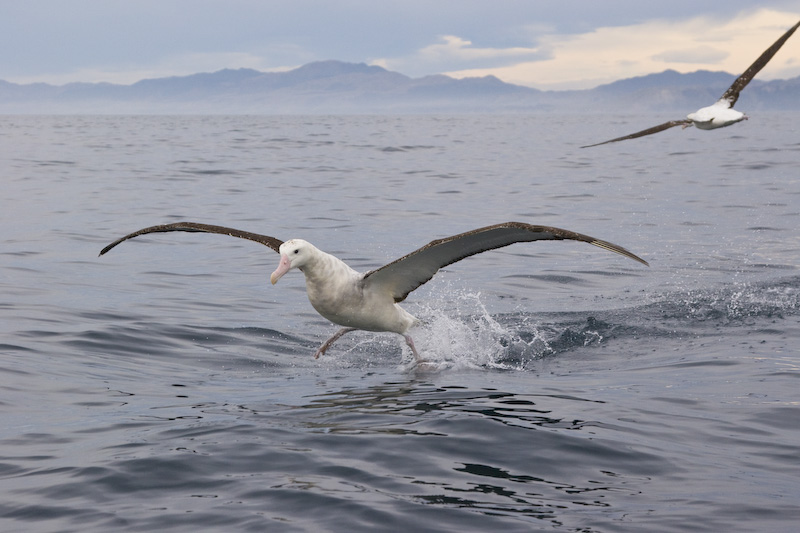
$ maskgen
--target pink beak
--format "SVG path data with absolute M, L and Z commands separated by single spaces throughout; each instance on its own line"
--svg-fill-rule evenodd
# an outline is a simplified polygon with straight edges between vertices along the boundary
M 270 280 L 273 285 L 277 283 L 277 282 L 284 274 L 290 270 L 291 264 L 288 256 L 284 254 L 281 254 L 281 259 L 279 265 L 275 271 L 270 275 Z

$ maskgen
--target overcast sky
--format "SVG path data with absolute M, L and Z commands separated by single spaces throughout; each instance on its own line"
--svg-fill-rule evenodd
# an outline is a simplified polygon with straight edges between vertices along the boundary
M 0 0 L 0 79 L 21 83 L 38 81 L 61 84 L 74 81 L 132 83 L 141 79 L 245 67 L 266 71 L 288 70 L 312 61 L 332 59 L 373 64 L 414 77 L 442 73 L 456 77 L 494 75 L 507 82 L 543 89 L 584 89 L 619 79 L 671 69 L 686 73 L 701 69 L 740 73 L 800 17 L 800 0 L 506 0 L 69 0 Z M 800 30 L 759 75 L 760 80 L 800 76 Z

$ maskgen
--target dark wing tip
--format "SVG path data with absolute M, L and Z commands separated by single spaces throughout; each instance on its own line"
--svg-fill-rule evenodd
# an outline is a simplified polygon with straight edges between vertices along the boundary
M 625 248 L 619 245 L 587 235 L 564 229 L 550 226 L 534 226 L 526 223 L 518 222 L 507 222 L 496 226 L 511 227 L 537 232 L 546 232 L 552 234 L 552 238 L 562 240 L 572 240 L 584 242 L 597 246 L 601 248 L 624 256 L 650 267 L 648 262 Z
M 102 249 L 98 255 L 98 257 L 102 256 L 113 248 L 122 241 L 118 240 L 108 245 Z
M 609 242 L 597 239 L 592 239 L 594 240 L 588 241 L 592 244 L 601 248 L 617 253 L 634 260 L 646 266 L 650 266 L 648 262 L 635 254 L 620 246 Z
M 100 251 L 99 256 L 103 255 L 121 243 L 127 240 L 144 234 L 156 232 L 179 231 L 178 229 L 170 229 L 171 226 L 177 226 L 183 223 L 177 223 L 175 224 L 169 224 L 153 226 L 141 229 L 120 238 L 106 246 Z

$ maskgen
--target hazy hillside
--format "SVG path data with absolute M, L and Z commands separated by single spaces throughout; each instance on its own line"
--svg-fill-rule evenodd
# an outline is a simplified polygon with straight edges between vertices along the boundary
M 732 74 L 704 71 L 684 75 L 671 71 L 623 80 L 584 91 L 542 91 L 505 83 L 492 76 L 459 80 L 442 75 L 413 78 L 375 66 L 334 61 L 312 63 L 287 72 L 267 73 L 249 69 L 226 70 L 185 76 L 143 80 L 130 85 L 102 83 L 74 83 L 58 86 L 39 83 L 23 85 L 0 81 L 0 113 L 304 113 L 508 112 L 661 111 L 677 111 L 683 114 L 716 101 L 735 78 Z M 763 82 L 756 79 L 743 92 L 737 107 L 744 110 L 800 109 L 800 78 Z

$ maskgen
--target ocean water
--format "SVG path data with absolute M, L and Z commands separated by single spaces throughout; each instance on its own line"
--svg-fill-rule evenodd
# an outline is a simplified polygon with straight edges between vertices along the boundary
M 0 235 L 0 530 L 7 532 L 167 531 L 631 531 L 796 531 L 800 515 L 800 138 L 797 114 L 755 114 L 746 122 L 714 132 L 675 129 L 645 138 L 588 149 L 577 147 L 647 127 L 674 116 L 467 115 L 463 116 L 4 116 L 0 122 L 3 230 Z M 311 357 L 318 345 L 338 328 L 316 315 L 305 297 L 302 275 L 293 271 L 272 287 L 268 280 L 278 256 L 259 244 L 219 235 L 176 233 L 141 236 L 98 258 L 102 246 L 140 227 L 183 220 L 225 225 L 282 238 L 303 237 L 361 270 L 373 269 L 440 237 L 507 220 L 558 226 L 618 243 L 650 261 L 650 268 L 580 242 L 521 243 L 454 263 L 410 296 L 403 306 L 425 321 L 413 337 L 430 364 L 418 367 L 397 335 L 359 332 L 342 337 L 319 361 Z

